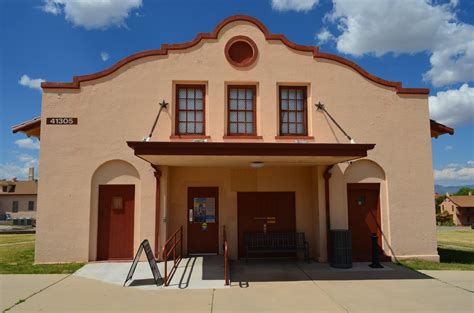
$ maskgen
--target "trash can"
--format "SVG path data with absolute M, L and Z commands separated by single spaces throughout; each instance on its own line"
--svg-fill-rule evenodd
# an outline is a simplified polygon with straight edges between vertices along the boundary
M 331 258 L 330 263 L 331 267 L 338 268 L 352 268 L 352 251 L 351 234 L 350 230 L 331 230 L 330 232 L 331 236 L 330 240 L 331 248 Z

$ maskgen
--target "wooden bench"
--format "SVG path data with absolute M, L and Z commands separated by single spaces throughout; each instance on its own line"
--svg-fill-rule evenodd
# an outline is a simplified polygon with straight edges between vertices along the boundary
M 249 255 L 254 254 L 277 253 L 296 253 L 299 251 L 304 251 L 304 259 L 309 262 L 309 245 L 305 238 L 305 234 L 301 232 L 248 232 L 244 234 L 245 240 L 246 261 L 248 261 Z

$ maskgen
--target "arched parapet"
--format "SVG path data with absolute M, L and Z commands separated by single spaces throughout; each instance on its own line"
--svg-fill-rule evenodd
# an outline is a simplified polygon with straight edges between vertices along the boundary
M 140 186 L 140 175 L 137 169 L 130 163 L 126 161 L 118 159 L 107 161 L 98 166 L 92 175 L 91 184 L 91 202 L 90 207 L 89 240 L 89 260 L 91 261 L 96 260 L 97 254 L 98 219 L 99 187 L 101 185 L 135 185 L 135 193 L 134 230 L 134 239 L 139 238 L 139 233 L 140 229 L 139 225 L 140 203 L 140 195 L 141 191 Z

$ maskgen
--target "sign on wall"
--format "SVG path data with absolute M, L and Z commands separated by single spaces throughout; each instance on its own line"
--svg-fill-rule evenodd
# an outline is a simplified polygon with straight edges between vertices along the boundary
M 216 223 L 215 208 L 215 197 L 210 197 L 208 198 L 194 198 L 194 206 L 193 215 L 195 223 Z
M 49 125 L 77 125 L 78 123 L 78 118 L 72 117 L 47 117 L 46 120 L 46 124 Z

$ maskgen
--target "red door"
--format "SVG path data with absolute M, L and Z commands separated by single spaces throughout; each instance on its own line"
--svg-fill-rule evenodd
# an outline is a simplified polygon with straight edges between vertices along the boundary
M 135 185 L 99 185 L 99 204 L 97 260 L 125 259 L 129 259 L 133 258 L 133 240 L 134 218 L 134 205 Z
M 218 220 L 218 187 L 188 187 L 188 207 L 187 211 L 188 221 L 187 233 L 188 247 L 188 253 L 196 254 L 203 253 L 218 253 L 218 235 L 219 231 Z
M 239 257 L 245 257 L 244 236 L 245 232 L 262 232 L 266 231 L 271 232 L 287 231 L 296 232 L 295 192 L 239 192 L 237 200 L 238 202 L 238 241 Z
M 378 235 L 379 256 L 383 256 L 381 246 L 381 224 L 379 198 L 379 184 L 373 183 L 356 183 L 352 184 L 347 184 L 348 206 L 349 228 L 352 234 L 352 256 L 354 261 L 370 261 L 372 251 L 371 238 L 371 234 L 374 233 Z

